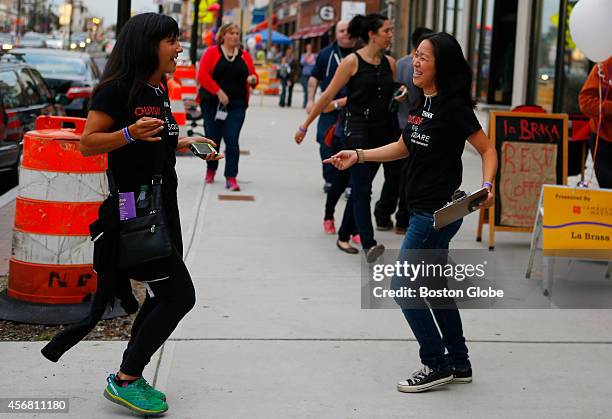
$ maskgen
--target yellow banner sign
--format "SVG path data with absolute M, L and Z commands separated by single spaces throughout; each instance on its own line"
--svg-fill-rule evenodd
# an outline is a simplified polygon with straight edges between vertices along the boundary
M 543 192 L 543 238 L 542 249 L 544 255 L 594 259 L 612 260 L 612 190 L 602 189 L 590 189 L 551 185 L 544 185 Z

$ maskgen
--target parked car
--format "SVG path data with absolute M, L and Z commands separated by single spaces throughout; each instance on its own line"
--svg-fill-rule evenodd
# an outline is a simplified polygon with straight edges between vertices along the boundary
M 8 59 L 3 56 L 0 60 L 0 170 L 2 176 L 0 182 L 7 182 L 16 183 L 18 167 L 20 159 L 22 141 L 24 133 L 34 128 L 36 118 L 40 115 L 63 115 L 63 107 L 57 104 L 40 73 L 35 69 L 13 57 Z
M 12 34 L 8 33 L 0 33 L 0 45 L 2 50 L 4 51 L 11 50 L 14 46 L 14 38 Z
M 27 32 L 20 40 L 19 47 L 24 48 L 44 48 L 46 45 L 46 36 L 43 34 L 35 32 Z
M 45 42 L 47 48 L 58 49 L 63 49 L 63 42 L 62 38 L 51 36 L 52 35 L 48 36 Z
M 70 42 L 71 42 L 69 46 L 71 50 L 85 50 L 90 43 L 91 43 L 91 39 L 87 33 L 75 33 L 73 34 L 72 34 Z
M 64 94 L 70 102 L 64 106 L 66 113 L 71 116 L 86 117 L 92 92 L 100 77 L 100 72 L 94 60 L 86 53 L 45 49 L 14 49 L 12 53 L 21 56 L 30 65 L 36 68 L 42 75 L 45 81 L 54 94 Z

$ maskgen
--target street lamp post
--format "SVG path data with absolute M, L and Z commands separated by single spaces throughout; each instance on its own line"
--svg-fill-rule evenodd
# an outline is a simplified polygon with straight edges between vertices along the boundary
M 192 22 L 190 53 L 190 59 L 193 65 L 195 65 L 197 60 L 197 48 L 199 36 L 198 32 L 199 26 L 199 14 L 200 0 L 194 0 L 194 5 L 193 24 Z
M 18 0 L 17 5 L 17 15 L 15 29 L 15 34 L 16 38 L 19 38 L 20 34 L 21 15 L 22 5 L 22 0 Z
M 118 0 L 117 16 L 116 31 L 116 38 L 119 34 L 124 25 L 130 17 L 131 7 L 131 0 Z

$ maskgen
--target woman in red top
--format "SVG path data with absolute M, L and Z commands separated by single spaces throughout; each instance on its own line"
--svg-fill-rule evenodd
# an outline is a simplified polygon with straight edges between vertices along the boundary
M 217 33 L 217 45 L 207 48 L 200 62 L 198 73 L 199 92 L 206 133 L 207 137 L 214 140 L 220 147 L 221 140 L 225 141 L 225 150 L 226 162 L 225 166 L 226 188 L 232 191 L 241 191 L 236 179 L 238 172 L 239 150 L 239 136 L 244 120 L 250 92 L 250 88 L 254 88 L 258 82 L 252 58 L 249 53 L 240 47 L 240 33 L 237 25 L 228 23 L 221 26 Z M 206 183 L 212 183 L 218 166 L 218 161 L 208 161 Z

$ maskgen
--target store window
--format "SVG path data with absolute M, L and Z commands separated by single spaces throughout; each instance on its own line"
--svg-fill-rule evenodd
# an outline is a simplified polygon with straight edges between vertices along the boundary
M 578 94 L 591 68 L 591 64 L 581 51 L 577 48 L 569 33 L 569 17 L 577 0 L 539 0 L 534 7 L 534 19 L 532 29 L 534 33 L 530 69 L 529 101 L 543 107 L 550 112 L 579 113 Z
M 502 1 L 488 0 L 478 0 L 471 8 L 471 33 L 469 37 L 470 52 L 468 58 L 473 69 L 473 95 L 478 102 L 499 105 L 510 105 L 512 98 L 516 28 L 517 24 L 516 20 L 518 4 L 518 0 L 506 0 Z
M 531 98 L 530 102 L 540 105 L 549 112 L 552 112 L 553 106 L 555 79 L 555 65 L 557 53 L 558 35 L 558 23 L 554 24 L 554 16 L 558 20 L 561 0 L 542 0 L 535 2 L 536 11 L 534 15 L 533 35 L 532 39 L 534 44 L 532 50 L 532 68 L 530 80 L 532 84 L 531 89 Z
M 434 4 L 434 14 L 435 30 L 446 32 L 458 38 L 461 36 L 461 23 L 465 0 L 437 0 Z
M 475 16 L 476 24 L 471 26 L 475 29 L 474 38 L 474 48 L 470 55 L 473 72 L 473 97 L 482 102 L 486 102 L 489 83 L 491 56 L 491 51 L 493 28 L 493 13 L 495 5 L 495 0 L 477 0 L 477 6 Z
M 555 102 L 555 110 L 568 113 L 579 113 L 578 95 L 590 71 L 591 64 L 582 51 L 577 48 L 569 32 L 569 17 L 573 8 L 578 0 L 568 1 L 567 7 L 565 31 L 566 38 L 564 43 L 563 56 L 563 67 L 561 89 L 560 97 Z

